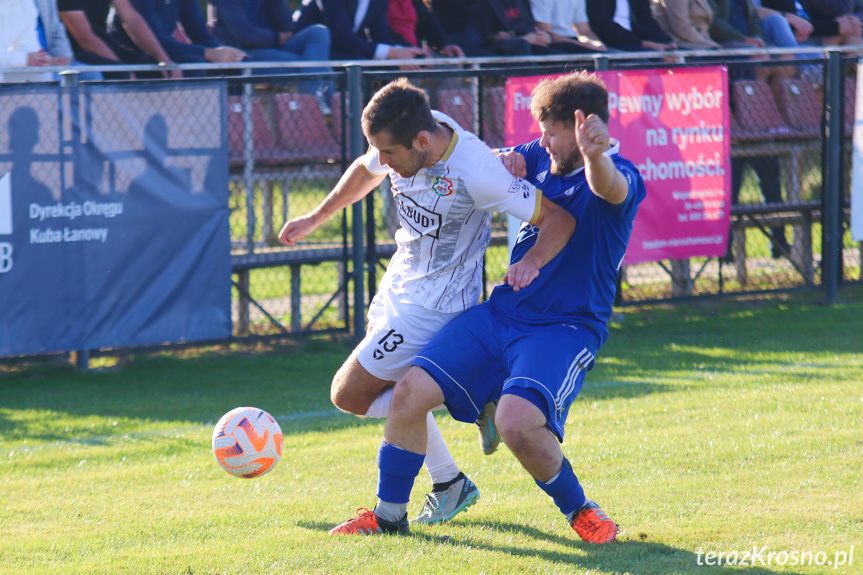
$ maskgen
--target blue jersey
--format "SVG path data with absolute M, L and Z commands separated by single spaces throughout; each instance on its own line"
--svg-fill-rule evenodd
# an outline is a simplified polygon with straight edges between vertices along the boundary
M 545 196 L 567 210 L 577 220 L 573 236 L 561 252 L 541 269 L 538 277 L 528 286 L 516 292 L 507 284 L 495 288 L 489 300 L 494 311 L 517 322 L 529 325 L 567 324 L 577 329 L 586 328 L 596 335 L 596 351 L 603 345 L 608 335 L 607 324 L 611 314 L 619 270 L 630 236 L 638 206 L 645 196 L 645 183 L 633 163 L 619 156 L 619 144 L 615 143 L 606 153 L 628 182 L 629 190 L 626 200 L 619 205 L 612 205 L 594 194 L 588 186 L 583 168 L 565 176 L 554 176 L 550 170 L 550 159 L 544 148 L 536 141 L 514 148 L 525 157 L 529 182 L 540 188 Z M 511 262 L 518 262 L 534 244 L 539 230 L 537 226 L 525 224 L 521 229 L 512 253 Z

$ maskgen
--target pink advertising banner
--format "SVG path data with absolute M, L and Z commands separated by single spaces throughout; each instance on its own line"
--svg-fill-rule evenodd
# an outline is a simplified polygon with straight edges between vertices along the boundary
M 647 196 L 638 213 L 624 263 L 628 265 L 665 260 L 723 256 L 726 250 L 730 218 L 730 157 L 728 87 L 727 69 L 722 66 L 690 69 L 609 71 L 598 73 L 608 87 L 610 115 L 609 128 L 611 137 L 621 141 L 621 155 L 636 164 L 646 182 Z M 509 78 L 506 89 L 505 143 L 512 146 L 539 138 L 539 127 L 530 115 L 530 93 L 542 77 Z

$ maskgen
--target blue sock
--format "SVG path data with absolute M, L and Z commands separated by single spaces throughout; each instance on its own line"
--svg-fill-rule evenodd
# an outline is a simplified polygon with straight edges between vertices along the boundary
M 379 477 L 377 491 L 377 496 L 383 501 L 393 503 L 407 503 L 415 480 L 424 462 L 425 454 L 421 454 L 410 452 L 382 441 L 378 456 Z
M 586 500 L 583 489 L 572 469 L 570 462 L 564 457 L 563 462 L 563 466 L 560 472 L 551 482 L 545 483 L 535 480 L 536 484 L 551 497 L 564 515 L 567 516 L 584 506 Z

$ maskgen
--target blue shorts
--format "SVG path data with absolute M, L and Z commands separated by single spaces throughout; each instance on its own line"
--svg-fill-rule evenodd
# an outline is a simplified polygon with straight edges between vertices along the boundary
M 485 405 L 507 393 L 520 396 L 534 404 L 545 414 L 548 427 L 562 443 L 564 434 L 564 426 L 571 403 L 579 393 L 586 373 L 592 368 L 599 343 L 598 337 L 586 328 L 571 324 L 532 326 L 511 323 L 496 313 L 489 304 L 480 304 L 467 311 L 451 322 L 417 355 L 414 364 L 424 369 L 435 379 L 444 393 L 446 406 L 456 420 L 473 423 Z

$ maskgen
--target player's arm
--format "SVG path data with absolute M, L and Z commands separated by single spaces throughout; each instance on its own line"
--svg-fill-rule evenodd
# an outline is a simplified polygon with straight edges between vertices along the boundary
M 585 164 L 585 176 L 588 184 L 593 193 L 613 205 L 619 205 L 626 200 L 628 193 L 628 187 L 625 177 L 616 167 L 610 157 L 603 153 L 609 148 L 609 140 L 608 127 L 595 113 L 585 117 L 581 110 L 575 110 L 575 133 L 577 143 Z
M 70 10 L 59 12 L 60 19 L 80 47 L 82 51 L 90 52 L 113 61 L 118 61 L 118 58 L 107 44 L 94 32 L 84 10 Z
M 146 21 L 134 7 L 130 0 L 113 0 L 112 4 L 116 12 L 120 17 L 126 31 L 135 44 L 142 50 L 162 64 L 170 65 L 174 63 L 165 51 Z M 170 77 L 178 78 L 183 76 L 180 71 L 175 70 L 169 73 Z
M 307 214 L 291 220 L 285 224 L 279 234 L 279 239 L 284 245 L 293 246 L 295 242 L 309 235 L 335 213 L 360 200 L 377 187 L 383 180 L 386 175 L 376 175 L 369 171 L 366 164 L 366 157 L 364 156 L 355 160 L 341 178 L 334 188 L 316 208 Z
M 516 292 L 530 284 L 539 274 L 540 269 L 560 252 L 570 239 L 575 229 L 576 224 L 575 220 L 570 213 L 550 200 L 542 196 L 539 214 L 531 223 L 540 227 L 536 242 L 525 254 L 523 258 L 509 267 L 503 278 Z

